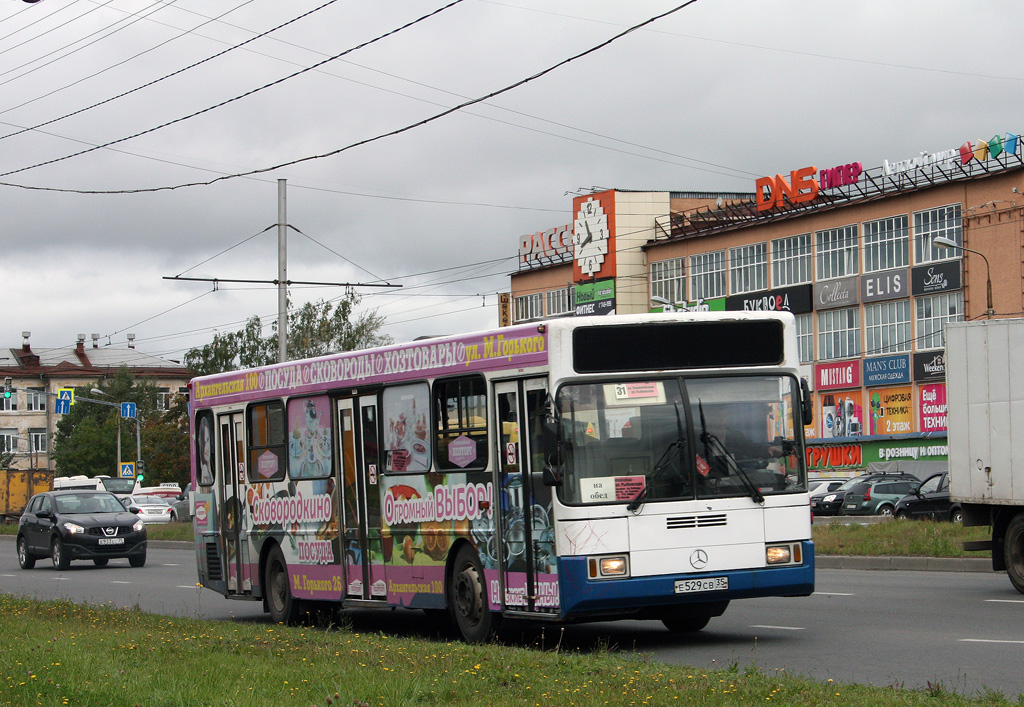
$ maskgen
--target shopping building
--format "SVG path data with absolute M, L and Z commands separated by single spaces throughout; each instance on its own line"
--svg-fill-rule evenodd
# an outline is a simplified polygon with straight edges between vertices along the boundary
M 100 346 L 98 335 L 93 335 L 91 348 L 85 345 L 86 336 L 79 334 L 76 346 L 34 349 L 30 345 L 30 332 L 23 332 L 24 341 L 20 348 L 0 348 L 0 377 L 11 380 L 12 392 L 10 397 L 0 396 L 0 452 L 13 452 L 10 469 L 54 469 L 51 453 L 52 441 L 60 415 L 60 396 L 71 389 L 97 385 L 103 378 L 112 376 L 124 366 L 137 378 L 153 383 L 158 389 L 158 408 L 166 409 L 175 395 L 186 394 L 190 375 L 187 369 L 176 362 L 141 352 L 134 347 L 130 334 L 128 347 Z
M 896 156 L 873 168 L 855 162 L 822 169 L 810 165 L 753 181 L 751 194 L 604 191 L 573 198 L 574 223 L 521 238 L 518 271 L 511 275 L 510 320 L 517 322 L 554 316 L 583 316 L 669 310 L 786 310 L 796 316 L 802 372 L 814 390 L 815 420 L 806 430 L 809 469 L 822 474 L 848 475 L 859 469 L 901 469 L 923 477 L 946 466 L 946 406 L 943 324 L 956 320 L 1024 315 L 1024 151 L 1016 134 L 1007 133 L 931 153 Z

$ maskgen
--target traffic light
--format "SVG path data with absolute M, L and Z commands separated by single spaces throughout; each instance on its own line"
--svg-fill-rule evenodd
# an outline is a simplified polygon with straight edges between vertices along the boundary
M 6 400 L 12 397 L 12 377 L 8 376 L 9 377 L 5 377 L 4 383 L 4 387 L 3 396 Z
M 136 460 L 135 466 L 136 472 L 136 478 L 137 482 L 141 483 L 144 479 L 145 467 L 144 461 L 140 459 L 141 460 Z

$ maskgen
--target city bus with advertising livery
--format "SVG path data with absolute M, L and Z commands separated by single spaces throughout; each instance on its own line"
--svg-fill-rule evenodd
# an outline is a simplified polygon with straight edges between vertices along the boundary
M 700 631 L 734 599 L 769 596 L 807 596 L 815 589 L 803 432 L 811 414 L 810 395 L 798 374 L 795 320 L 788 312 L 659 313 L 566 318 L 324 356 L 197 378 L 190 383 L 192 470 L 198 574 L 202 585 L 230 598 L 261 601 L 274 621 L 291 623 L 313 608 L 404 608 L 447 612 L 467 642 L 486 640 L 505 616 L 556 623 L 628 618 L 659 620 L 671 631 Z

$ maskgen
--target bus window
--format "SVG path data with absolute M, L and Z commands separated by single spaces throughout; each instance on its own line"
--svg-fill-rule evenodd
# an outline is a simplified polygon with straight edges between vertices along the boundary
M 286 461 L 285 454 L 285 422 L 284 405 L 279 401 L 251 405 L 248 410 L 249 458 L 249 481 L 257 482 L 276 481 L 284 478 Z
M 385 470 L 389 472 L 421 472 L 429 470 L 430 463 L 428 431 L 429 388 L 426 383 L 417 383 L 408 385 L 387 387 L 383 392 L 382 401 L 382 413 L 386 454 Z
M 487 404 L 486 385 L 483 377 L 474 376 L 440 381 L 434 383 L 434 393 L 437 437 L 436 435 L 435 464 L 439 470 L 458 471 L 483 468 L 487 461 Z
M 308 398 L 294 398 L 288 401 L 288 425 L 289 477 L 295 479 L 327 478 L 332 472 L 332 437 L 329 401 L 326 395 Z

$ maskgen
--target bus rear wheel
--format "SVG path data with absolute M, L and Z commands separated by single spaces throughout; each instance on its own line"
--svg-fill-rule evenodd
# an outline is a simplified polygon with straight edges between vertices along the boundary
M 300 614 L 299 602 L 291 595 L 287 566 L 282 552 L 279 547 L 275 547 L 270 551 L 265 568 L 264 584 L 267 607 L 272 620 L 276 623 L 292 624 L 297 622 Z
M 458 552 L 448 584 L 448 602 L 454 621 L 466 643 L 480 643 L 486 641 L 498 627 L 500 616 L 490 611 L 486 595 L 486 589 L 483 570 L 476 554 L 469 546 L 463 545 Z

